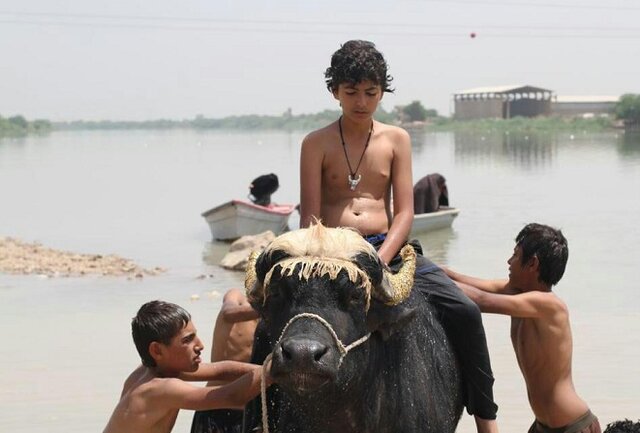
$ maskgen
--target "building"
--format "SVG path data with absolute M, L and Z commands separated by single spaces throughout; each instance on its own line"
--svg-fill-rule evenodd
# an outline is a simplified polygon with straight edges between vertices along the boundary
M 453 94 L 455 112 L 454 117 L 461 120 L 487 118 L 500 118 L 507 119 L 517 116 L 530 117 L 550 115 L 552 102 L 555 96 L 553 91 L 528 85 L 505 85 L 507 86 L 483 87 L 465 90 Z
M 552 114 L 558 116 L 570 116 L 568 117 L 583 116 L 612 115 L 619 98 L 614 96 L 557 96 L 552 105 Z

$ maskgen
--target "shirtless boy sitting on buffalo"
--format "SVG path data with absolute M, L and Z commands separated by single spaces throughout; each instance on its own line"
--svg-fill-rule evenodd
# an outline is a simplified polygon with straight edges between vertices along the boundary
M 120 399 L 103 433 L 169 433 L 173 427 L 180 409 L 202 410 L 221 408 L 242 408 L 250 400 L 259 394 L 263 366 L 231 361 L 206 364 L 201 364 L 200 354 L 204 347 L 197 334 L 189 313 L 177 305 L 161 301 L 151 301 L 142 306 L 132 321 L 132 335 L 143 364 L 130 375 L 125 382 Z M 208 381 L 206 380 L 233 381 L 217 387 L 195 387 L 184 381 Z
M 461 274 L 446 268 L 446 273 L 475 301 L 483 312 L 507 315 L 511 316 L 511 337 L 517 360 L 526 383 L 528 397 L 535 419 L 528 433 L 600 433 L 601 429 L 598 420 L 590 411 L 585 401 L 580 398 L 575 390 L 571 373 L 572 354 L 573 346 L 567 305 L 551 291 L 563 276 L 568 258 L 568 243 L 561 231 L 545 225 L 532 223 L 524 227 L 517 236 L 513 254 L 507 262 L 509 266 L 509 280 L 486 280 Z
M 377 250 L 381 260 L 396 271 L 401 261 L 398 253 L 407 241 L 414 215 L 411 149 L 409 134 L 401 128 L 375 121 L 373 117 L 384 93 L 392 91 L 385 59 L 372 42 L 353 40 L 345 43 L 331 58 L 331 65 L 325 72 L 327 88 L 340 103 L 342 114 L 339 119 L 325 127 L 309 134 L 302 143 L 300 170 L 301 194 L 300 201 L 301 227 L 307 227 L 317 217 L 327 227 L 351 227 L 357 229 Z M 497 407 L 493 401 L 493 379 L 483 326 L 479 309 L 440 269 L 420 254 L 417 265 L 414 288 L 426 295 L 434 306 L 460 362 L 465 388 L 467 412 L 474 414 L 478 432 L 497 432 L 496 415 Z M 420 244 L 411 242 L 418 253 L 422 253 Z
M 211 352 L 211 362 L 218 362 L 226 360 L 245 362 L 250 362 L 255 330 L 258 322 L 259 315 L 250 305 L 243 291 L 232 287 L 224 296 L 223 303 L 215 323 Z M 195 412 L 191 428 L 191 433 L 240 433 L 242 429 L 243 411 L 238 409 L 213 409 L 215 410 L 199 411 Z M 219 381 L 209 381 L 207 385 L 212 386 L 219 385 Z

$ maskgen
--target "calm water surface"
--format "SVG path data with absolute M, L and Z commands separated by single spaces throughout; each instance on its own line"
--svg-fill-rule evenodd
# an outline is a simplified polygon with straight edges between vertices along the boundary
M 67 132 L 16 140 L 0 139 L 0 236 L 12 236 L 57 248 L 80 252 L 123 255 L 145 266 L 161 266 L 169 269 L 165 275 L 132 281 L 121 278 L 52 278 L 0 275 L 0 328 L 5 338 L 0 350 L 0 431 L 65 433 L 101 431 L 117 401 L 124 378 L 139 362 L 130 337 L 130 319 L 141 304 L 156 297 L 178 303 L 190 310 L 204 342 L 209 342 L 222 293 L 231 286 L 241 286 L 243 276 L 215 266 L 226 252 L 227 244 L 213 243 L 200 212 L 231 198 L 245 198 L 250 180 L 269 171 L 279 175 L 281 186 L 273 198 L 276 202 L 298 202 L 298 149 L 303 133 L 253 132 L 119 131 L 115 132 Z M 431 258 L 467 273 L 488 277 L 505 277 L 515 234 L 527 222 L 536 221 L 561 227 L 569 240 L 571 253 L 567 271 L 556 291 L 570 306 L 574 336 L 574 377 L 578 391 L 605 424 L 617 418 L 640 418 L 640 311 L 637 300 L 637 271 L 640 260 L 640 138 L 622 134 L 501 134 L 489 131 L 475 134 L 413 134 L 414 179 L 435 171 L 447 176 L 452 204 L 462 209 L 452 228 L 420 236 Z M 484 316 L 495 375 L 500 427 L 503 432 L 525 431 L 532 419 L 523 383 L 508 338 L 509 318 Z M 174 431 L 188 432 L 192 413 L 181 413 Z M 474 432 L 473 420 L 465 415 L 458 432 Z M 200 301 L 190 301 L 192 294 L 200 294 Z

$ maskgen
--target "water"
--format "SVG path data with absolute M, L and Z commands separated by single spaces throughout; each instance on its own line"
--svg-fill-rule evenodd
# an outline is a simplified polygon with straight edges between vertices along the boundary
M 12 236 L 65 250 L 126 256 L 147 267 L 168 267 L 167 274 L 133 281 L 122 278 L 53 278 L 0 275 L 0 328 L 5 338 L 0 353 L 0 431 L 64 433 L 101 431 L 117 400 L 124 379 L 139 361 L 130 337 L 129 320 L 143 302 L 158 298 L 178 303 L 190 310 L 204 342 L 209 342 L 222 294 L 227 288 L 242 285 L 242 275 L 216 267 L 228 245 L 212 242 L 201 212 L 231 198 L 245 198 L 250 180 L 269 171 L 279 175 L 281 187 L 272 198 L 278 202 L 297 202 L 299 144 L 304 134 L 273 132 L 115 131 L 111 132 L 58 132 L 45 137 L 0 140 L 0 236 Z M 567 271 L 556 291 L 570 307 L 574 339 L 574 377 L 577 390 L 603 422 L 640 417 L 640 312 L 636 300 L 640 237 L 640 138 L 617 133 L 504 134 L 490 131 L 476 134 L 413 134 L 414 179 L 435 171 L 447 176 L 452 204 L 462 209 L 452 228 L 420 236 L 430 258 L 466 273 L 487 277 L 504 277 L 515 234 L 527 222 L 536 221 L 561 227 L 569 240 L 571 254 Z M 509 318 L 484 316 L 494 370 L 501 431 L 524 431 L 533 420 L 508 336 Z M 183 411 L 173 431 L 189 431 L 191 413 Z M 465 415 L 458 432 L 475 432 L 471 418 Z M 200 300 L 190 301 L 192 294 L 200 294 Z

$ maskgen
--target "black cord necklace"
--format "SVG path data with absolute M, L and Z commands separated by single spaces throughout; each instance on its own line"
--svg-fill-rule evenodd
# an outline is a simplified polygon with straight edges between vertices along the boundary
M 339 124 L 339 131 L 344 153 L 349 170 L 348 181 L 350 190 L 355 190 L 360 181 L 362 176 L 360 174 L 356 175 L 369 144 L 370 140 L 373 130 L 373 120 L 371 125 L 365 145 L 355 170 L 353 170 L 348 157 L 346 149 L 346 144 L 344 140 L 342 126 L 341 122 L 343 117 L 341 115 L 338 122 Z

